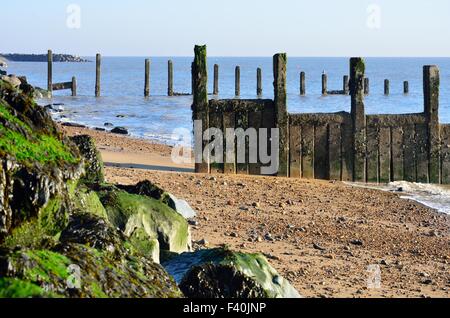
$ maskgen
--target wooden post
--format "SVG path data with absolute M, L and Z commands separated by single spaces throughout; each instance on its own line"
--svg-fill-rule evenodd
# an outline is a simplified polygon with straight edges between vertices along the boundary
M 364 78 L 364 93 L 365 95 L 369 95 L 370 91 L 370 82 L 369 78 Z
M 50 95 L 51 96 L 52 96 L 53 88 L 53 82 L 52 78 L 53 78 L 52 74 L 53 64 L 53 57 L 52 50 L 48 50 L 48 84 L 47 89 Z
M 306 76 L 305 72 L 302 71 L 300 74 L 300 95 L 302 96 L 306 95 Z
M 327 95 L 327 75 L 328 74 L 324 73 L 322 75 L 322 95 Z
M 168 96 L 172 96 L 174 95 L 173 86 L 173 63 L 170 59 L 168 62 Z
M 440 162 L 440 144 L 441 146 L 440 138 L 439 107 L 440 74 L 437 66 L 424 66 L 423 72 L 424 96 L 424 108 L 428 126 L 428 134 L 429 138 L 428 142 L 429 176 L 429 182 L 434 183 L 441 183 Z
M 207 70 L 207 50 L 206 46 L 195 46 L 195 57 L 192 66 L 193 101 L 192 108 L 193 112 L 195 145 L 194 149 L 195 163 L 195 171 L 198 173 L 209 173 L 209 158 L 203 158 L 203 150 L 206 143 L 203 139 L 203 133 L 209 128 L 209 115 L 208 92 L 207 83 L 208 79 Z M 199 121 L 202 123 L 202 127 L 196 125 L 195 121 Z
M 263 92 L 262 85 L 262 72 L 261 68 L 257 68 L 257 95 L 258 97 L 262 96 Z
M 349 93 L 349 76 L 347 75 L 346 74 L 343 78 L 343 91 L 345 95 L 348 95 Z
M 235 71 L 235 95 L 236 97 L 240 96 L 240 67 L 238 66 L 236 66 Z
M 287 55 L 285 53 L 274 55 L 273 61 L 274 75 L 274 102 L 276 117 L 276 127 L 279 128 L 279 163 L 278 176 L 288 177 L 289 173 L 289 139 L 288 130 L 289 128 L 287 108 L 287 92 L 286 83 Z
M 403 90 L 404 94 L 409 94 L 409 83 L 408 81 L 404 81 L 403 86 Z
M 390 93 L 390 81 L 387 79 L 385 79 L 384 84 L 384 93 L 385 95 L 389 95 Z
M 71 86 L 72 95 L 73 97 L 77 96 L 77 84 L 76 77 L 72 77 L 72 88 Z
M 144 95 L 145 97 L 149 97 L 150 93 L 150 59 L 146 59 L 145 62 L 145 78 L 144 91 Z
M 218 95 L 219 93 L 219 65 L 215 64 L 214 67 L 214 82 L 213 93 L 214 95 Z
M 353 148 L 354 159 L 353 166 L 353 180 L 359 182 L 366 182 L 366 121 L 364 101 L 364 85 L 365 63 L 362 58 L 350 58 L 350 83 L 351 105 L 351 112 L 353 124 L 354 143 Z
M 95 91 L 95 95 L 96 97 L 100 97 L 101 95 L 101 56 L 102 55 L 98 54 L 96 56 L 96 80 Z

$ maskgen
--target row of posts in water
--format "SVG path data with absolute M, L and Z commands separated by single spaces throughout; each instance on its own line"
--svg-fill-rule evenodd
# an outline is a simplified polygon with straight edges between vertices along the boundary
M 52 51 L 48 50 L 48 90 L 51 94 L 53 90 L 72 89 L 72 96 L 77 96 L 77 82 L 74 76 L 71 82 L 59 83 L 53 84 L 52 79 L 52 69 L 53 59 Z M 349 84 L 349 75 L 343 76 L 343 86 L 342 90 L 328 90 L 328 77 L 326 73 L 322 73 L 322 95 L 349 95 L 350 91 Z M 95 97 L 101 97 L 101 63 L 102 59 L 100 54 L 96 54 L 96 68 Z M 173 63 L 170 59 L 168 62 L 168 96 L 185 95 L 190 94 L 176 93 L 173 88 L 173 81 L 174 77 L 173 68 Z M 150 68 L 151 64 L 150 59 L 145 59 L 145 66 L 144 97 L 150 97 Z M 215 63 L 214 70 L 213 95 L 219 95 L 219 65 Z M 257 68 L 257 84 L 256 93 L 260 98 L 263 94 L 262 79 L 262 72 L 261 68 Z M 240 90 L 240 66 L 236 66 L 235 71 L 235 96 L 239 97 L 241 93 Z M 300 72 L 300 95 L 306 95 L 306 76 L 305 72 Z M 370 88 L 370 82 L 369 78 L 364 78 L 364 93 L 369 96 Z M 384 82 L 384 95 L 390 95 L 390 82 L 387 78 Z M 409 81 L 403 81 L 403 94 L 409 94 Z

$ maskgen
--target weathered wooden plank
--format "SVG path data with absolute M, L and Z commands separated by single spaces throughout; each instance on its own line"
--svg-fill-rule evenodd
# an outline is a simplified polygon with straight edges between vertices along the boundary
M 225 137 L 224 148 L 225 155 L 224 160 L 224 174 L 236 174 L 236 154 L 235 149 L 236 145 L 235 141 L 234 132 L 232 134 L 226 129 L 233 129 L 234 131 L 235 126 L 235 112 L 224 112 L 223 115 L 223 124 Z M 230 141 L 230 147 L 228 147 L 227 141 Z M 227 138 L 227 134 L 230 136 Z
M 379 183 L 389 183 L 391 180 L 391 131 L 389 127 L 381 127 L 379 131 Z
M 72 88 L 72 81 L 68 82 L 58 83 L 52 84 L 52 88 L 54 91 L 59 90 L 73 89 Z
M 367 141 L 366 146 L 367 144 L 366 156 L 367 182 L 375 183 L 379 183 L 379 130 L 377 126 L 368 126 L 366 132 L 367 130 L 367 135 L 366 139 Z
M 419 124 L 415 126 L 416 132 L 416 170 L 417 172 L 416 181 L 422 183 L 429 183 L 429 176 L 428 171 L 429 167 L 428 152 L 428 129 L 427 125 Z
M 316 179 L 328 179 L 328 125 L 321 125 L 319 126 L 315 126 L 314 141 L 314 175 Z
M 442 180 L 440 181 L 444 184 L 450 184 L 450 125 L 441 125 L 441 174 Z
M 392 173 L 391 171 L 393 181 L 400 181 L 404 180 L 404 168 L 403 164 L 404 160 L 403 151 L 403 127 L 391 127 L 392 140 L 391 144 L 392 148 Z
M 404 128 L 403 144 L 404 146 L 404 181 L 416 182 L 415 146 L 415 129 L 414 125 L 405 125 Z
M 271 129 L 276 127 L 275 126 L 275 112 L 273 106 L 269 107 L 265 107 L 262 112 L 262 123 L 261 127 L 266 129 L 267 135 L 267 140 L 265 144 L 267 145 L 266 149 L 263 149 L 263 153 L 265 153 L 270 159 L 271 153 Z M 268 166 L 271 164 L 262 164 L 262 166 Z
M 301 152 L 302 156 L 302 174 L 303 178 L 313 179 L 315 170 L 314 167 L 314 130 L 315 130 L 313 125 L 304 125 L 302 128 L 302 148 Z
M 329 179 L 334 180 L 341 180 L 341 170 L 342 172 L 341 166 L 342 162 L 341 153 L 341 136 L 342 132 L 341 125 L 337 123 L 329 123 L 328 142 L 328 155 L 329 161 L 328 165 L 329 169 L 328 176 L 329 174 Z
M 245 137 L 245 142 L 243 139 L 242 142 L 246 145 L 241 149 L 240 150 L 239 136 L 237 136 L 237 144 L 236 157 L 237 155 L 236 164 L 236 168 L 237 174 L 247 174 L 249 173 L 248 168 L 248 137 Z M 245 131 L 247 130 L 248 126 L 248 113 L 245 111 L 239 111 L 237 112 L 236 113 L 236 128 L 241 128 Z M 245 152 L 245 162 L 239 158 L 240 151 L 241 151 L 243 155 Z
M 290 126 L 290 177 L 295 178 L 300 178 L 301 176 L 301 126 Z
M 259 130 L 262 124 L 262 114 L 261 110 L 256 112 L 250 112 L 248 116 L 248 127 L 256 129 L 256 140 L 249 140 L 249 164 L 248 166 L 249 174 L 254 175 L 260 175 L 261 169 L 261 165 L 259 159 L 259 155 L 258 151 L 259 147 Z
M 341 167 L 342 165 L 341 181 L 353 181 L 353 157 L 354 159 L 353 152 L 353 129 L 351 124 L 342 124 L 341 126 L 342 150 L 342 162 Z
M 221 141 L 214 138 L 214 143 L 217 145 L 222 145 L 222 153 L 220 154 L 215 152 L 219 147 L 215 149 L 212 153 L 212 157 L 210 161 L 210 173 L 224 173 L 223 154 L 223 136 Z M 209 125 L 210 129 L 219 129 L 221 132 L 223 129 L 223 120 L 222 113 L 218 112 L 210 112 L 209 117 Z M 213 143 L 213 138 L 209 141 Z

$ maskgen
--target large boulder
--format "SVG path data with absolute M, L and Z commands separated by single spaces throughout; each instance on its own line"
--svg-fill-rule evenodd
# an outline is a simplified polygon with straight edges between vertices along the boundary
M 161 266 L 143 258 L 125 254 L 118 256 L 107 251 L 99 251 L 85 245 L 71 243 L 59 246 L 56 250 L 28 250 L 12 251 L 0 256 L 0 288 L 4 285 L 5 291 L 0 290 L 0 294 L 5 293 L 9 297 L 67 297 L 100 298 L 108 297 L 113 298 L 160 298 L 181 297 L 182 294 L 171 277 L 167 274 Z
M 275 269 L 271 267 L 266 258 L 260 254 L 249 254 L 231 251 L 228 249 L 214 249 L 210 250 L 201 250 L 194 253 L 185 253 L 163 262 L 165 269 L 173 276 L 186 297 L 191 298 L 297 298 L 301 297 L 289 282 L 279 275 Z
M 4 80 L 3 81 L 8 83 L 14 88 L 19 88 L 22 83 L 20 79 L 16 76 L 11 74 L 12 75 L 2 75 L 0 78 L 0 80 Z
M 191 240 L 189 227 L 187 221 L 175 211 L 161 201 L 147 196 L 132 194 L 111 186 L 103 186 L 98 192 L 101 201 L 107 212 L 108 218 L 111 223 L 122 231 L 128 237 L 133 237 L 138 230 L 140 233 L 139 238 L 145 232 L 148 240 L 158 239 L 160 249 L 177 253 L 185 252 L 190 250 Z

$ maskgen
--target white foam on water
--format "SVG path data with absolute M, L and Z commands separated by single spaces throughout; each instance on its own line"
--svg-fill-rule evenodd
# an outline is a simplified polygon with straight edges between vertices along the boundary
M 369 184 L 353 183 L 347 182 L 346 184 L 353 186 L 392 192 L 399 194 L 402 199 L 412 200 L 443 213 L 450 214 L 450 187 L 447 186 L 417 183 L 402 181 L 392 182 L 388 184 L 380 185 Z

